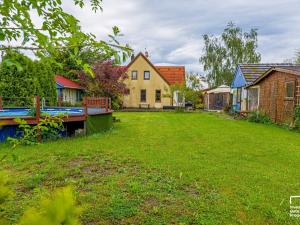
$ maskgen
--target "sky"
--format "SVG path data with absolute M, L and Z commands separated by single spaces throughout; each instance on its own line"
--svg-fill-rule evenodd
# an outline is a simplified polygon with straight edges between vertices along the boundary
M 93 12 L 90 7 L 80 8 L 74 5 L 72 0 L 64 0 L 63 5 L 64 9 L 72 14 L 80 20 L 83 31 L 95 34 L 99 39 L 106 40 L 113 26 L 118 26 L 124 35 L 121 39 L 121 43 L 128 43 L 134 50 L 136 54 L 141 51 L 144 52 L 146 48 L 149 53 L 151 61 L 155 64 L 180 65 L 184 65 L 187 71 L 196 72 L 204 74 L 202 65 L 198 62 L 203 50 L 203 34 L 216 35 L 220 35 L 230 20 L 235 23 L 245 31 L 249 31 L 252 27 L 258 29 L 258 51 L 262 56 L 262 62 L 267 63 L 283 62 L 284 60 L 291 59 L 300 47 L 300 0 L 225 0 L 221 1 L 213 0 L 103 0 L 103 11 Z

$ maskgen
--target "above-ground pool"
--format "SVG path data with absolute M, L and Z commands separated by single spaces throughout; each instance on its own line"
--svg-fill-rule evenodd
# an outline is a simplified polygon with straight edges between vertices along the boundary
M 60 114 L 64 114 L 69 116 L 84 115 L 84 108 L 46 108 L 41 110 L 41 113 L 46 113 L 52 116 L 55 116 Z M 6 109 L 0 110 L 0 118 L 3 117 L 16 117 L 31 116 L 31 113 L 29 108 L 10 108 Z M 95 108 L 89 108 L 88 110 L 88 114 L 93 115 L 93 114 L 104 113 L 105 111 L 105 109 Z
M 39 96 L 35 97 L 34 103 L 35 107 L 34 108 L 26 107 L 21 107 L 3 108 L 3 106 L 7 106 L 7 104 L 3 104 L 3 99 L 0 95 L 0 142 L 6 141 L 8 137 L 20 137 L 25 134 L 21 127 L 19 127 L 19 121 L 15 118 L 20 118 L 26 122 L 29 126 L 35 126 L 44 121 L 40 120 L 44 118 L 46 114 L 50 116 L 56 116 L 61 115 L 61 117 L 64 128 L 61 132 L 61 136 L 65 136 L 88 135 L 111 129 L 113 122 L 111 103 L 111 99 L 107 97 L 84 97 L 82 107 L 61 107 L 61 101 L 58 101 L 58 107 L 54 106 L 42 107 L 45 105 L 41 104 L 41 99 Z M 42 131 L 38 133 L 37 141 L 47 140 L 47 131 Z
M 85 113 L 85 109 L 82 107 L 54 107 L 52 108 L 47 108 L 41 109 L 41 115 L 42 117 L 44 112 L 51 116 L 61 115 L 60 114 L 64 115 L 63 122 L 65 129 L 63 136 L 75 136 L 77 131 L 82 133 L 82 130 L 86 134 L 91 134 L 103 131 L 108 130 L 112 127 L 112 110 L 105 108 L 87 108 L 87 114 Z M 18 132 L 18 125 L 14 118 L 23 118 L 28 124 L 33 125 L 38 124 L 38 118 L 31 112 L 29 108 L 7 108 L 0 110 L 0 142 L 6 141 L 8 137 L 15 137 Z

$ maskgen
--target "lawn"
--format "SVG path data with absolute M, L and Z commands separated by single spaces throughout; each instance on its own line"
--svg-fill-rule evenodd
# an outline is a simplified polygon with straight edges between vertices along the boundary
M 121 120 L 111 131 L 83 138 L 70 139 L 28 147 L 20 147 L 14 151 L 17 158 L 8 157 L 1 166 L 11 174 L 16 194 L 8 203 L 3 214 L 14 224 L 27 207 L 33 206 L 42 195 L 58 187 L 73 185 L 78 202 L 84 209 L 81 217 L 82 223 L 91 225 L 98 224 L 299 224 L 300 219 L 289 218 L 289 196 L 300 195 L 300 134 L 277 127 L 233 120 L 224 116 L 206 113 L 177 113 L 114 113 Z M 0 144 L 0 157 L 12 151 L 8 146 Z

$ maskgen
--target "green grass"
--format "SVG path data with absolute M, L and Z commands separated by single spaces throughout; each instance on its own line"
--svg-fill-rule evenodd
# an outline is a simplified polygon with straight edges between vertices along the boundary
M 4 214 L 12 223 L 16 222 L 27 207 L 34 206 L 42 194 L 61 186 L 72 185 L 76 191 L 77 200 L 84 208 L 81 220 L 83 224 L 229 224 L 298 224 L 300 220 L 289 218 L 289 196 L 300 195 L 300 134 L 288 131 L 277 127 L 232 120 L 228 118 L 206 113 L 114 113 L 122 121 L 115 124 L 115 128 L 109 132 L 83 138 L 64 140 L 35 146 L 19 148 L 13 151 L 17 156 L 17 160 L 8 157 L 1 166 L 11 174 L 16 194 L 12 200 L 8 202 Z M 0 145 L 0 157 L 12 151 L 7 145 Z

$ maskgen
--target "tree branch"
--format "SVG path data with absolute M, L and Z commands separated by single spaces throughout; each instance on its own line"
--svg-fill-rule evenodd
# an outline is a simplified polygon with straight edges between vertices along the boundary
M 14 50 L 26 50 L 35 51 L 48 49 L 46 47 L 42 47 L 24 46 L 0 46 L 0 51 L 13 49 Z M 52 47 L 56 49 L 61 49 L 77 47 L 83 46 L 84 47 L 91 46 L 87 44 L 85 45 L 76 45 L 66 46 L 62 46 Z M 107 45 L 112 46 L 110 47 L 120 48 L 120 49 L 132 51 L 134 49 L 132 49 L 128 47 L 120 46 L 112 44 L 107 43 Z

